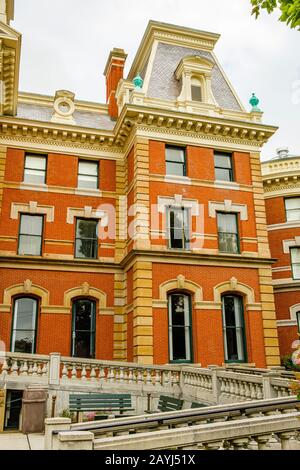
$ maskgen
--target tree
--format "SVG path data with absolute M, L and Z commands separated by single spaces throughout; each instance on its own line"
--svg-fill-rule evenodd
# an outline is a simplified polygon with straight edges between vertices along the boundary
M 300 0 L 251 0 L 252 7 L 252 14 L 257 18 L 260 14 L 262 10 L 267 10 L 268 14 L 272 12 L 277 8 L 279 8 L 281 12 L 280 21 L 284 22 L 292 28 L 298 29 L 300 32 Z

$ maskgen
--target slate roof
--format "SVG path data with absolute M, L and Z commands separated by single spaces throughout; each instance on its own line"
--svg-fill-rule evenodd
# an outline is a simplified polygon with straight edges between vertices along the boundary
M 179 96 L 181 89 L 181 85 L 175 76 L 175 71 L 181 59 L 187 56 L 195 55 L 206 58 L 215 63 L 212 53 L 191 48 L 168 44 L 159 42 L 155 56 L 147 95 L 152 98 L 171 100 L 175 100 Z M 221 71 L 216 63 L 212 71 L 212 91 L 217 102 L 220 107 L 237 111 L 242 111 L 240 105 L 232 92 Z
M 115 121 L 111 120 L 109 116 L 96 112 L 92 112 L 82 111 L 76 110 L 73 115 L 75 121 L 77 126 L 109 131 L 113 130 L 115 125 Z M 31 104 L 23 103 L 19 103 L 17 117 L 26 119 L 35 120 L 43 122 L 51 122 L 51 118 L 53 113 L 53 108 L 43 105 Z

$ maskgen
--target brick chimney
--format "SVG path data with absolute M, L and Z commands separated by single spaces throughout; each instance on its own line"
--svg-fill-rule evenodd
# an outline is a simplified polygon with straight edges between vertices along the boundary
M 112 119 L 117 119 L 118 115 L 118 110 L 117 103 L 115 97 L 115 93 L 119 82 L 123 77 L 123 73 L 126 59 L 127 55 L 123 49 L 115 48 L 110 52 L 105 68 L 104 73 L 106 80 L 106 100 L 108 104 L 108 110 L 109 114 Z

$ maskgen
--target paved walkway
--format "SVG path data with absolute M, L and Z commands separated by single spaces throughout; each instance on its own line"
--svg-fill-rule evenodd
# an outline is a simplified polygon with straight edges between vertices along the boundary
M 25 435 L 21 433 L 15 432 L 5 432 L 0 434 L 0 451 L 5 450 L 43 450 L 44 444 L 44 434 L 31 434 Z

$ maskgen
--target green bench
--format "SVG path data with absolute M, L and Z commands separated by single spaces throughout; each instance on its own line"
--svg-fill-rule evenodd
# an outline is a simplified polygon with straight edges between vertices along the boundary
M 79 413 L 91 411 L 92 412 L 102 411 L 107 413 L 117 411 L 121 416 L 124 412 L 133 410 L 132 405 L 131 398 L 131 394 L 102 394 L 91 393 L 87 394 L 70 394 L 69 399 L 69 408 L 70 412 L 77 412 L 77 420 L 78 422 Z M 109 416 L 100 415 L 104 418 Z
M 145 412 L 150 413 L 166 412 L 171 411 L 178 411 L 182 409 L 183 404 L 183 400 L 167 396 L 162 395 L 159 397 L 158 408 L 157 406 L 157 411 L 150 411 L 148 410 Z

